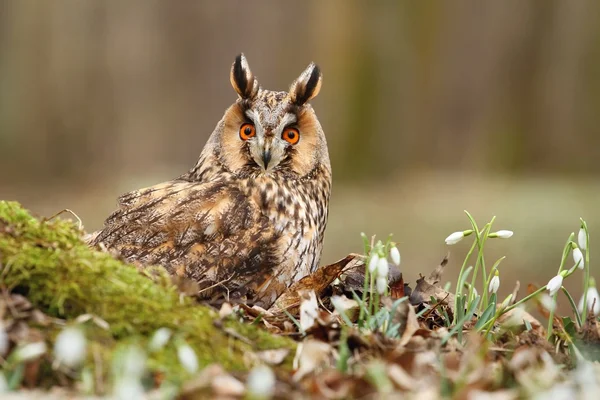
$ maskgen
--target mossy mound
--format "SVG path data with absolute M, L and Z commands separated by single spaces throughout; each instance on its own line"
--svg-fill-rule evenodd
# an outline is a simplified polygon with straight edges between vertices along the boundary
M 212 309 L 196 304 L 191 299 L 181 296 L 164 273 L 153 271 L 151 280 L 132 266 L 115 259 L 109 254 L 89 248 L 82 239 L 82 232 L 73 222 L 56 218 L 50 221 L 37 219 L 15 202 L 0 202 L 0 283 L 10 291 L 24 294 L 33 305 L 48 315 L 70 321 L 83 314 L 98 316 L 109 324 L 107 331 L 90 323 L 85 326 L 91 346 L 105 350 L 105 356 L 110 359 L 112 350 L 121 344 L 134 342 L 144 347 L 156 329 L 164 327 L 171 329 L 176 337 L 183 339 L 196 351 L 201 367 L 216 362 L 230 370 L 245 370 L 244 352 L 294 346 L 293 342 L 285 338 L 274 336 L 258 327 L 228 321 L 226 326 L 243 334 L 252 344 L 245 343 L 229 336 L 212 322 L 219 317 Z M 149 364 L 163 372 L 166 379 L 182 375 L 182 369 L 177 360 L 175 344 L 173 342 L 158 354 L 151 356 Z M 49 337 L 53 337 L 59 327 L 49 328 Z

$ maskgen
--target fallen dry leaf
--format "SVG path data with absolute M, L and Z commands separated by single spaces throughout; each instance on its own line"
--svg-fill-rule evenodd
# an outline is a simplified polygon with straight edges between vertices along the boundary
M 291 285 L 279 298 L 269 310 L 273 312 L 279 312 L 284 309 L 293 314 L 296 313 L 301 301 L 299 291 L 314 291 L 319 298 L 322 293 L 333 281 L 339 277 L 342 272 L 346 267 L 350 268 L 354 264 L 358 263 L 362 256 L 355 254 L 351 254 L 346 257 L 332 264 L 320 268 L 312 274 L 305 277 Z
M 320 341 L 312 339 L 308 339 L 298 345 L 296 355 L 294 361 L 294 367 L 296 371 L 293 376 L 294 381 L 299 381 L 306 375 L 311 373 L 325 362 L 331 355 L 333 349 L 330 344 Z

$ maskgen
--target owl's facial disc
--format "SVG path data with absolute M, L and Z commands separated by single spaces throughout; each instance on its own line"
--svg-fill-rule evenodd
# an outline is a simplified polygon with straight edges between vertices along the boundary
M 247 116 L 253 121 L 256 134 L 252 138 L 248 139 L 248 143 L 250 154 L 255 163 L 265 172 L 270 172 L 277 168 L 277 167 L 286 156 L 287 148 L 292 145 L 289 140 L 285 140 L 282 136 L 284 132 L 287 134 L 286 139 L 290 133 L 287 128 L 291 124 L 296 123 L 296 117 L 294 114 L 286 113 L 277 125 L 264 127 L 257 113 L 248 111 Z M 296 134 L 295 142 L 297 142 L 300 133 L 296 130 L 292 134 Z

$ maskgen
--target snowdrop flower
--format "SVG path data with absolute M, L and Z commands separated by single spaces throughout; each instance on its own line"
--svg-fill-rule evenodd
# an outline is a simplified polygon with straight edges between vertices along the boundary
M 370 273 L 374 273 L 377 268 L 379 261 L 379 256 L 376 254 L 372 254 L 368 265 L 368 269 Z
M 115 398 L 119 400 L 140 399 L 144 399 L 144 388 L 141 382 L 141 379 L 145 371 L 146 355 L 139 347 L 133 345 L 126 348 L 119 359 L 117 359 L 118 363 L 114 371 L 116 380 L 114 387 L 114 392 Z
M 15 359 L 19 361 L 19 362 L 31 360 L 37 358 L 46 353 L 47 347 L 45 342 L 36 342 L 32 343 L 29 343 L 20 348 L 15 351 Z
M 394 264 L 399 265 L 400 265 L 401 261 L 401 256 L 399 251 L 397 247 L 396 246 L 392 246 L 390 250 L 390 257 Z
M 7 352 L 9 347 L 9 339 L 3 323 L 1 319 L 0 321 L 0 356 L 4 356 Z
M 163 348 L 168 342 L 170 338 L 172 333 L 170 329 L 164 327 L 158 329 L 153 335 L 149 344 L 149 349 L 152 351 L 157 351 Z
M 549 293 L 550 296 L 554 296 L 562 286 L 563 281 L 563 277 L 561 273 L 551 279 L 548 283 L 547 285 L 547 289 Z
M 446 244 L 449 245 L 453 245 L 461 241 L 464 237 L 468 236 L 474 232 L 471 230 L 467 230 L 465 231 L 458 231 L 451 234 L 445 239 Z
M 380 277 L 387 278 L 389 271 L 389 266 L 388 262 L 386 258 L 380 258 L 377 267 L 377 276 Z
M 190 346 L 186 344 L 182 344 L 177 347 L 177 352 L 179 360 L 182 365 L 189 373 L 193 373 L 197 372 L 198 368 L 198 362 L 196 354 Z
M 59 333 L 56 339 L 54 346 L 54 353 L 57 361 L 71 368 L 74 368 L 80 365 L 86 358 L 86 339 L 81 329 L 74 327 L 68 327 Z
M 496 238 L 507 239 L 513 236 L 514 232 L 509 230 L 499 230 L 499 231 L 489 234 L 489 237 L 492 238 Z
M 145 370 L 146 356 L 144 352 L 140 348 L 136 346 L 129 346 L 124 354 L 122 363 L 123 367 L 123 376 L 130 378 L 135 379 L 141 378 Z
M 139 379 L 125 378 L 127 379 L 119 379 L 116 383 L 114 389 L 115 398 L 119 400 L 144 399 L 144 389 Z
M 584 228 L 582 227 L 581 227 L 578 233 L 578 240 L 579 248 L 584 251 L 588 250 L 587 249 L 587 234 Z
M 387 279 L 386 277 L 378 277 L 376 280 L 376 287 L 377 291 L 380 295 L 384 293 L 387 288 L 388 284 Z
M 272 370 L 268 366 L 260 365 L 251 370 L 248 376 L 247 385 L 248 394 L 249 394 L 251 398 L 258 398 L 263 399 L 272 397 L 276 382 L 275 376 Z
M 584 257 L 582 251 L 577 247 L 575 247 L 572 252 L 574 263 L 579 266 L 577 267 L 580 269 L 584 269 Z
M 595 286 L 590 286 L 585 296 L 587 299 L 587 307 L 589 312 L 593 313 L 594 316 L 598 316 L 600 313 L 600 296 L 598 291 Z M 583 313 L 584 296 L 582 296 L 579 302 L 578 308 L 580 313 Z
M 555 311 L 556 307 L 556 304 L 552 297 L 546 293 L 541 293 L 539 296 L 539 300 L 541 304 L 546 310 L 551 312 Z
M 500 283 L 499 274 L 497 270 L 496 269 L 495 274 L 490 281 L 489 285 L 488 290 L 490 293 L 497 293 Z

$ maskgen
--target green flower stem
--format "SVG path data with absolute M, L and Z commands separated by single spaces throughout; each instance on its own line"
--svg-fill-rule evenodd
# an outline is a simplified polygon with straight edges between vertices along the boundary
M 563 253 L 560 265 L 559 266 L 557 275 L 561 273 L 564 267 L 565 262 L 567 257 L 569 253 L 572 249 L 571 243 L 574 237 L 574 233 L 571 233 L 567 242 L 563 250 Z M 547 337 L 548 341 L 551 338 L 553 331 L 554 307 L 549 311 L 549 317 L 547 329 Z M 558 291 L 553 295 L 553 301 L 556 303 Z M 572 270 L 576 269 L 576 266 Z
M 590 273 L 589 250 L 590 244 L 589 237 L 589 233 L 588 229 L 587 224 L 581 217 L 580 219 L 581 223 L 586 235 L 585 265 L 584 283 L 583 300 L 582 321 L 580 323 L 580 327 L 584 326 L 581 323 L 587 321 L 588 308 L 587 299 L 587 294 L 589 289 L 590 281 Z
M 505 308 L 502 312 L 503 314 L 512 310 L 543 292 L 548 289 L 546 284 L 544 286 L 535 291 L 517 302 L 512 305 Z M 565 275 L 563 279 L 565 279 L 571 275 L 575 272 L 576 268 L 571 268 Z M 481 331 L 486 329 L 495 321 L 490 320 L 483 327 L 482 325 Z
M 582 320 L 580 315 L 577 309 L 577 306 L 574 300 L 568 291 L 563 287 L 561 287 L 561 288 L 563 292 L 566 296 L 569 301 L 572 308 L 575 314 L 578 323 L 581 328 L 582 326 Z
M 468 262 L 474 250 L 477 243 L 478 242 L 474 241 L 464 260 L 463 264 L 459 273 L 459 276 L 457 281 L 457 285 L 455 299 L 455 306 L 454 319 L 453 323 L 457 323 L 456 316 L 457 315 L 456 311 L 459 307 L 458 300 L 462 295 L 462 288 L 460 283 Z

